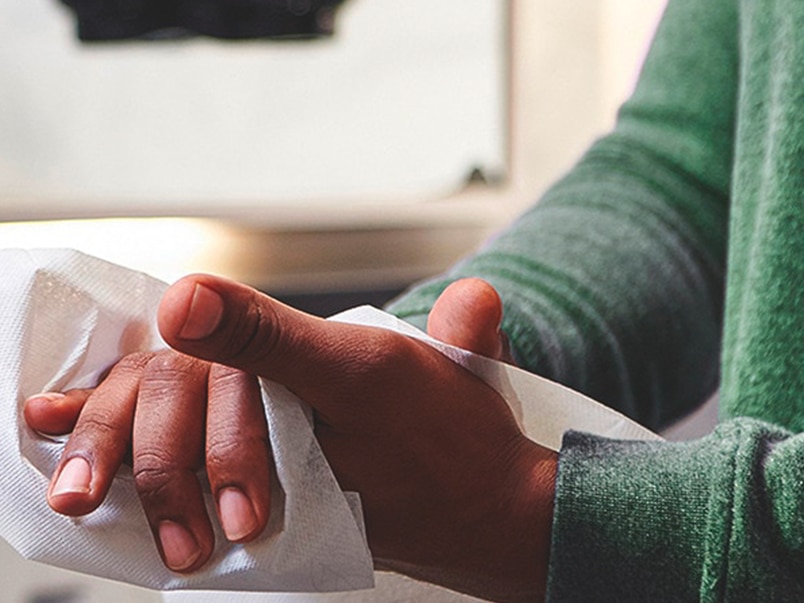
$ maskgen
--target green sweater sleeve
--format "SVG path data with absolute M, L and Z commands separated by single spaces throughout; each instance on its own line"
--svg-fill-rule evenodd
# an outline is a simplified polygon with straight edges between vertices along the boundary
M 654 428 L 667 423 L 712 394 L 717 384 L 737 66 L 734 4 L 730 0 L 675 0 L 670 3 L 646 61 L 636 91 L 620 112 L 614 132 L 594 144 L 576 166 L 508 229 L 446 273 L 413 289 L 390 306 L 389 310 L 422 327 L 435 299 L 451 281 L 467 276 L 484 277 L 499 290 L 505 306 L 504 328 L 512 343 L 516 360 L 525 368 L 568 385 L 610 405 Z
M 735 419 L 718 427 L 714 433 L 700 441 L 677 443 L 614 441 L 574 432 L 565 435 L 558 477 L 559 497 L 554 520 L 548 600 L 564 603 L 594 601 L 603 603 L 688 601 L 750 603 L 763 601 L 779 603 L 804 601 L 804 517 L 801 512 L 804 477 L 804 437 L 753 419 Z

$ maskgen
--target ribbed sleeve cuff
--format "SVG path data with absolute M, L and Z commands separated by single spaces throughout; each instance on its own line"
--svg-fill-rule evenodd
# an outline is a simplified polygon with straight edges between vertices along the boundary
M 565 602 L 582 601 L 614 602 L 645 601 L 699 601 L 707 546 L 713 546 L 729 519 L 709 517 L 725 506 L 712 482 L 722 481 L 730 493 L 733 472 L 729 452 L 721 436 L 685 443 L 617 441 L 577 432 L 569 432 L 564 436 L 557 481 L 548 590 L 548 600 Z
M 804 595 L 803 558 L 783 542 L 788 532 L 778 502 L 802 499 L 801 459 L 804 440 L 776 427 L 753 419 L 737 419 L 724 423 L 704 439 L 682 443 L 617 441 L 575 432 L 566 433 L 559 461 L 548 587 L 548 601 L 644 602 L 683 601 L 800 601 Z M 798 480 L 773 478 L 786 473 L 776 467 L 793 468 Z

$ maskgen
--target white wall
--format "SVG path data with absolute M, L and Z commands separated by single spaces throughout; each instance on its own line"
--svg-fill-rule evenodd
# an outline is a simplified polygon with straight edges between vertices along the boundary
M 510 195 L 514 197 L 518 206 L 530 203 L 577 159 L 595 137 L 605 133 L 613 124 L 617 108 L 629 95 L 666 0 L 514 0 L 514 27 L 512 123 L 512 178 Z
M 0 39 L 4 40 L 0 61 L 0 213 L 18 217 L 19 204 L 25 202 L 35 215 L 36 205 L 59 202 L 102 208 L 126 204 L 134 206 L 167 203 L 184 208 L 246 203 L 259 207 L 281 202 L 372 198 L 375 202 L 447 191 L 458 185 L 475 164 L 500 172 L 504 162 L 504 4 L 496 0 L 406 0 L 402 2 L 356 0 L 343 5 L 334 39 L 290 43 L 195 41 L 81 45 L 74 39 L 72 15 L 57 0 L 0 0 Z

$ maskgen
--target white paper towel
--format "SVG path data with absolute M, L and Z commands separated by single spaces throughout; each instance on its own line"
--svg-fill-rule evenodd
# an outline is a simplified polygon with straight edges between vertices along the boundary
M 529 438 L 542 445 L 556 451 L 560 449 L 562 436 L 565 431 L 573 429 L 614 438 L 631 439 L 660 439 L 659 436 L 621 414 L 571 389 L 513 366 L 475 354 L 434 340 L 411 325 L 389 314 L 368 306 L 363 306 L 332 316 L 329 320 L 382 327 L 428 342 L 452 360 L 475 374 L 491 386 L 507 401 L 524 432 Z
M 257 541 L 245 545 L 229 544 L 218 529 L 214 556 L 203 570 L 190 576 L 175 575 L 162 565 L 128 473 L 121 472 L 101 508 L 84 518 L 72 519 L 55 514 L 47 505 L 44 495 L 64 444 L 33 433 L 22 420 L 22 403 L 28 396 L 43 391 L 92 386 L 104 370 L 126 353 L 164 347 L 155 329 L 155 310 L 166 285 L 145 275 L 69 250 L 0 251 L 0 322 L 0 360 L 4 369 L 0 379 L 0 534 L 26 557 L 82 572 L 164 590 L 326 592 L 370 588 L 373 579 L 372 562 L 365 541 L 357 496 L 341 492 L 314 438 L 307 407 L 278 384 L 261 382 L 279 484 L 268 529 Z M 361 306 L 331 319 L 388 328 L 426 341 L 489 383 L 508 401 L 528 437 L 557 451 L 563 431 L 577 429 L 623 439 L 656 439 L 656 435 L 619 414 L 571 390 L 511 366 L 437 342 L 406 323 L 376 309 Z M 388 574 L 378 574 L 380 589 L 337 595 L 243 595 L 245 601 L 337 601 L 443 600 L 443 591 Z M 176 593 L 169 600 L 231 602 L 233 593 Z M 207 502 L 211 514 L 214 507 L 208 493 Z
M 48 481 L 58 462 L 63 444 L 32 432 L 21 417 L 24 399 L 38 392 L 92 386 L 104 370 L 126 353 L 164 347 L 155 329 L 155 312 L 166 285 L 145 275 L 71 251 L 55 250 L 9 250 L 0 252 L 0 431 L 0 534 L 25 557 L 74 570 L 157 589 L 229 589 L 267 591 L 325 591 L 367 588 L 373 585 L 372 561 L 363 534 L 361 514 L 352 512 L 357 497 L 342 494 L 318 446 L 304 405 L 280 386 L 263 382 L 263 395 L 279 483 L 268 528 L 257 541 L 243 545 L 229 544 L 216 525 L 216 550 L 210 563 L 201 571 L 187 577 L 169 571 L 162 565 L 129 473 L 121 472 L 101 508 L 83 518 L 73 519 L 55 514 L 44 499 Z M 214 506 L 207 488 L 207 505 L 211 513 Z

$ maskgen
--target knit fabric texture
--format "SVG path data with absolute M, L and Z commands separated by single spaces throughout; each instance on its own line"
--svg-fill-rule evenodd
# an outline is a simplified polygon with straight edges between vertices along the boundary
M 438 294 L 452 281 L 465 276 L 482 276 L 499 290 L 505 306 L 504 326 L 521 366 L 578 389 L 657 429 L 709 396 L 720 382 L 723 426 L 699 442 L 652 444 L 610 441 L 584 434 L 568 433 L 560 456 L 549 580 L 551 601 L 804 601 L 804 436 L 793 435 L 804 429 L 804 4 L 796 0 L 670 0 L 632 98 L 621 108 L 615 130 L 592 146 L 576 166 L 515 224 L 448 272 L 411 290 L 388 309 L 421 326 Z

